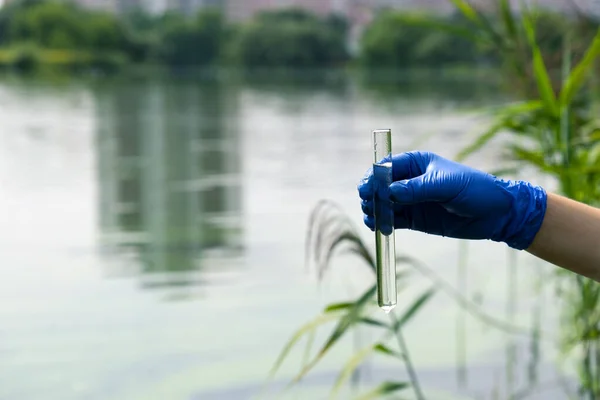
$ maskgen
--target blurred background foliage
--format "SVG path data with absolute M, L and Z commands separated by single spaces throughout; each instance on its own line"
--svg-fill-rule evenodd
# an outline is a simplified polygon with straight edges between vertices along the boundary
M 503 62 L 495 47 L 478 44 L 456 33 L 467 25 L 467 18 L 459 12 L 443 15 L 421 12 L 381 9 L 361 36 L 358 51 L 350 51 L 348 40 L 349 22 L 342 15 L 318 16 L 300 8 L 280 9 L 258 13 L 248 21 L 238 23 L 225 21 L 221 9 L 204 7 L 190 16 L 168 10 L 162 14 L 152 14 L 140 7 L 118 15 L 80 7 L 72 3 L 59 1 L 22 0 L 10 2 L 0 10 L 0 66 L 30 67 L 40 63 L 64 66 L 104 66 L 117 67 L 129 64 L 147 63 L 175 67 L 239 66 L 249 68 L 323 68 L 358 64 L 369 69 L 426 67 L 433 68 L 453 66 L 498 65 Z M 538 13 L 536 34 L 537 40 L 551 70 L 559 64 L 563 36 L 567 32 L 574 32 L 580 40 L 576 42 L 582 46 L 591 37 L 598 24 L 595 20 L 546 10 Z M 489 12 L 488 19 L 492 26 L 502 25 L 501 14 Z M 451 26 L 452 30 L 439 30 L 435 26 Z

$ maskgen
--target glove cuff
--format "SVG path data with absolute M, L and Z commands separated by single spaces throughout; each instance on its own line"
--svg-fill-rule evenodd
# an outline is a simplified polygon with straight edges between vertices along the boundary
M 513 208 L 503 231 L 503 238 L 501 241 L 506 243 L 510 247 L 519 250 L 527 249 L 531 245 L 541 226 L 546 213 L 547 201 L 547 193 L 542 187 L 533 185 L 527 182 L 521 181 L 505 182 L 505 189 L 510 193 L 513 198 Z

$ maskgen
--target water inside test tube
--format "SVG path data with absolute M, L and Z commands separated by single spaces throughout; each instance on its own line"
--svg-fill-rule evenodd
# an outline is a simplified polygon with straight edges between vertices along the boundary
M 392 182 L 392 162 L 385 162 L 373 164 L 373 171 L 378 187 L 375 191 L 375 214 L 376 236 L 376 246 L 377 288 L 378 304 L 383 311 L 388 313 L 395 307 L 397 302 L 396 283 L 395 256 L 395 237 L 392 226 L 393 224 L 393 210 L 389 201 L 386 195 L 387 189 Z M 381 228 L 383 223 L 388 225 L 388 232 L 391 227 L 391 233 L 387 235 L 382 232 Z

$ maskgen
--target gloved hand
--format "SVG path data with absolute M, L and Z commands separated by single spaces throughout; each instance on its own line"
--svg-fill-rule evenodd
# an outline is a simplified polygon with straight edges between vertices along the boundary
M 544 189 L 522 181 L 507 181 L 428 152 L 409 152 L 392 156 L 392 182 L 387 192 L 394 212 L 394 228 L 415 230 L 431 234 L 463 239 L 489 239 L 494 241 L 507 243 L 510 247 L 521 250 L 529 247 L 540 228 L 546 211 L 547 194 Z M 371 168 L 358 185 L 364 215 L 364 223 L 374 231 L 373 202 L 374 192 L 383 193 L 379 188 L 383 184 L 373 175 Z

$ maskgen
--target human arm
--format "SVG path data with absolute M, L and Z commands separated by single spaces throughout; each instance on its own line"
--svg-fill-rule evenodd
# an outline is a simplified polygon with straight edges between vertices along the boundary
M 396 155 L 392 158 L 393 182 L 389 187 L 389 205 L 394 211 L 394 228 L 415 230 L 431 234 L 462 239 L 481 240 L 486 239 L 505 243 L 518 250 L 525 250 L 556 265 L 600 281 L 600 210 L 552 194 L 548 195 L 544 189 L 527 182 L 505 180 L 427 152 L 410 152 Z M 373 230 L 375 223 L 373 213 L 373 190 L 377 186 L 372 173 L 368 171 L 358 188 L 362 203 L 365 224 Z
M 555 265 L 600 282 L 600 209 L 595 208 L 555 194 L 549 193 L 547 200 L 547 210 L 542 224 L 531 245 L 527 251 L 536 256 Z

